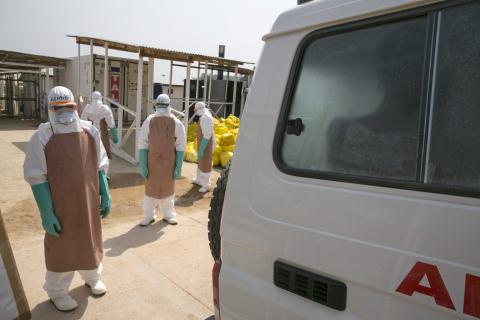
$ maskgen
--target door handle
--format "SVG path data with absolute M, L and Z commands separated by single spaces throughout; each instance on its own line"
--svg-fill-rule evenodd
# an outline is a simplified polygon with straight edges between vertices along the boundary
M 287 126 L 286 131 L 287 135 L 293 135 L 300 136 L 301 134 L 304 130 L 304 126 L 303 122 L 301 118 L 295 118 L 297 119 L 289 120 L 287 122 Z

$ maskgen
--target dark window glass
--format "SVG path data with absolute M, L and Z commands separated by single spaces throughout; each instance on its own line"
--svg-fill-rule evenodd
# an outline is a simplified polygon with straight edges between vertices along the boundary
M 435 83 L 435 92 L 432 107 L 432 118 L 427 171 L 427 182 L 444 186 L 473 189 L 480 189 L 480 4 L 477 2 L 470 5 L 455 7 L 442 11 L 440 18 Z
M 420 128 L 422 87 L 427 27 L 426 18 L 422 17 L 325 37 L 312 41 L 305 50 L 299 67 L 289 111 L 288 119 L 301 118 L 305 129 L 299 136 L 285 134 L 281 151 L 282 162 L 291 168 L 376 178 L 384 178 L 407 181 L 416 181 Z

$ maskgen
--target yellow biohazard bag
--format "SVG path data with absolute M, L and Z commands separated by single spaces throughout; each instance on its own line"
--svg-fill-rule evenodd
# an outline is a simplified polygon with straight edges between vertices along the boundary
M 228 134 L 223 134 L 221 138 L 221 145 L 224 146 L 229 146 L 235 144 L 235 136 L 230 133 L 226 133 Z
M 223 152 L 223 148 L 218 144 L 217 144 L 213 153 L 213 154 L 218 156 Z
M 221 148 L 223 152 L 234 152 L 235 148 L 235 145 L 230 145 L 226 146 L 222 146 L 222 148 Z
M 220 159 L 218 155 L 214 154 L 212 156 L 212 162 L 213 166 L 217 166 L 220 165 Z
M 186 147 L 188 148 L 185 151 L 185 160 L 189 162 L 193 162 L 196 163 L 198 161 L 197 152 L 196 150 L 190 147 L 191 148 Z
M 224 167 L 225 168 L 230 160 L 232 158 L 233 154 L 232 152 L 222 152 L 220 155 L 220 160 L 222 167 Z

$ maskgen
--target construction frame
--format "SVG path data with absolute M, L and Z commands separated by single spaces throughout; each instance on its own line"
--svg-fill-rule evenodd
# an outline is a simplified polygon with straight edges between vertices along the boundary
M 43 120 L 48 119 L 47 108 L 47 93 L 53 85 L 53 80 L 51 77 L 55 69 L 64 69 L 68 60 L 60 58 L 10 51 L 0 50 L 0 81 L 6 81 L 7 85 L 10 89 L 7 88 L 8 94 L 4 97 L 0 96 L 0 100 L 6 100 L 7 105 L 13 108 L 14 103 L 32 103 L 35 105 L 30 116 L 39 117 Z M 30 97 L 21 97 L 16 94 L 12 84 L 20 84 L 30 83 L 34 86 L 34 96 Z M 9 117 L 13 117 L 14 115 L 12 110 L 9 110 Z M 24 114 L 27 118 L 29 116 Z
M 202 101 L 209 105 L 219 104 L 218 112 L 226 105 L 231 104 L 234 112 L 237 104 L 238 79 L 240 75 L 247 77 L 247 89 L 251 81 L 254 71 L 243 65 L 254 65 L 253 63 L 205 55 L 135 45 L 90 37 L 73 35 L 67 37 L 74 37 L 78 46 L 78 61 L 80 70 L 80 59 L 81 45 L 88 45 L 90 49 L 90 92 L 84 93 L 90 95 L 94 88 L 94 47 L 100 47 L 104 49 L 104 62 L 106 71 L 109 61 L 109 49 L 138 54 L 136 109 L 132 109 L 115 101 L 109 97 L 108 72 L 104 72 L 104 100 L 118 107 L 117 122 L 119 137 L 119 143 L 113 147 L 112 152 L 121 158 L 133 164 L 138 163 L 139 157 L 138 143 L 141 125 L 142 96 L 143 78 L 144 58 L 148 58 L 148 75 L 147 98 L 148 104 L 153 104 L 153 84 L 154 60 L 157 59 L 170 61 L 170 70 L 168 92 L 170 94 L 172 86 L 174 67 L 186 68 L 185 86 L 184 90 L 185 94 L 182 100 L 184 108 L 182 112 L 171 109 L 175 115 L 182 119 L 183 124 L 188 128 L 190 109 L 196 102 Z M 226 93 L 228 89 L 228 78 L 230 73 L 234 73 L 233 102 L 211 100 L 211 84 L 214 70 L 227 72 Z M 135 131 L 135 155 L 131 156 L 123 148 L 133 131 Z M 195 97 L 190 96 L 191 71 L 194 67 L 197 71 Z M 135 118 L 127 131 L 123 136 L 123 116 L 125 112 Z M 203 99 L 199 99 L 200 70 L 204 70 Z M 77 92 L 81 103 L 80 88 L 80 71 L 78 77 Z M 247 90 L 242 91 L 240 108 L 242 108 Z M 210 77 L 207 76 L 210 71 Z M 225 92 L 225 100 L 227 95 Z

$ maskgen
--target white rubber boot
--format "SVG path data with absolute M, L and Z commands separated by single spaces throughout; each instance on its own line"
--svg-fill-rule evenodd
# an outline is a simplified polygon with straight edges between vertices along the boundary
M 91 292 L 92 295 L 96 296 L 100 296 L 104 295 L 107 291 L 105 284 L 100 280 L 97 281 L 93 283 L 91 282 L 85 282 L 86 286 L 90 288 Z
M 178 224 L 178 220 L 174 217 L 171 217 L 167 218 L 163 218 L 164 221 L 171 225 L 176 225 Z
M 78 307 L 78 303 L 69 295 L 67 294 L 59 297 L 51 298 L 51 300 L 56 309 L 62 312 L 69 312 L 74 310 Z
M 210 190 L 209 189 L 205 187 L 201 187 L 199 190 L 200 193 L 206 193 Z
M 141 227 L 145 227 L 155 222 L 156 218 L 155 214 L 152 219 L 152 217 L 145 217 L 139 224 Z

